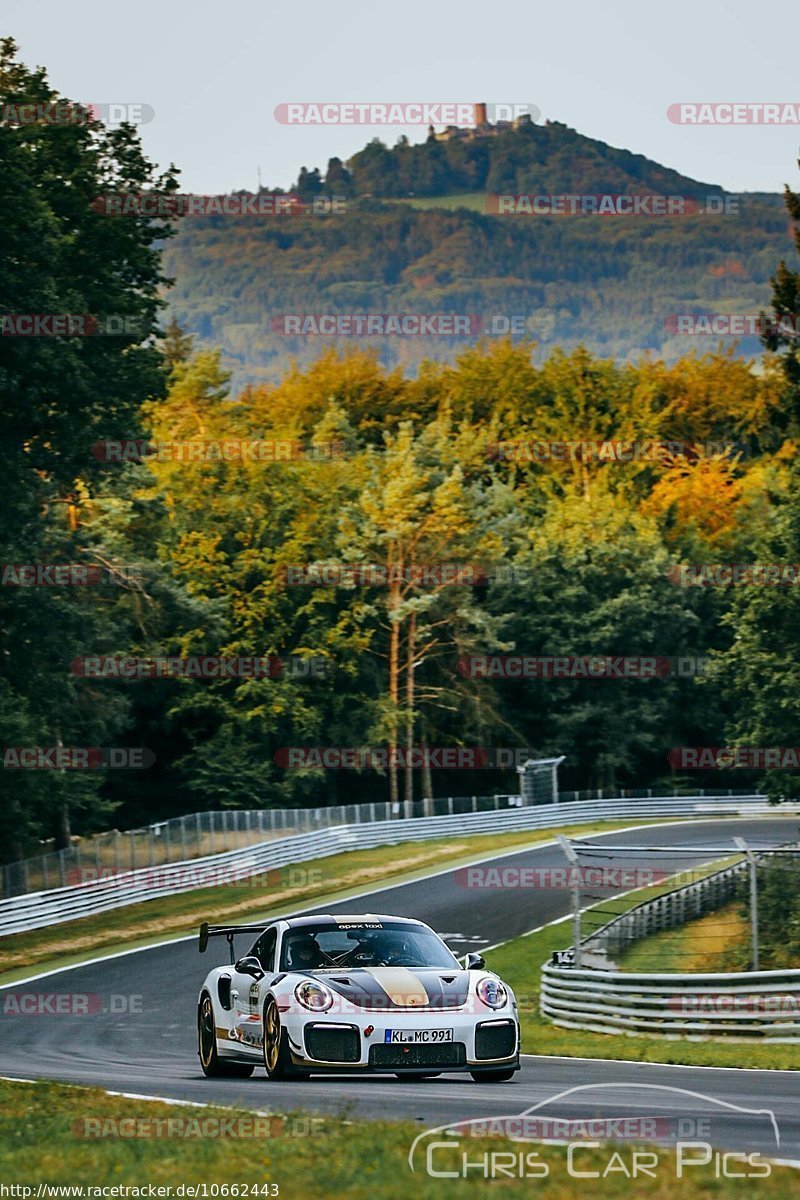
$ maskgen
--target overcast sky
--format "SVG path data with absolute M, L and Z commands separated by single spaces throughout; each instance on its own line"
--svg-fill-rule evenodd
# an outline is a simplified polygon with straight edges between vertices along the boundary
M 557 119 L 585 134 L 647 156 L 691 176 L 735 191 L 780 190 L 785 182 L 800 186 L 796 164 L 800 134 L 797 125 L 686 127 L 668 121 L 667 106 L 682 101 L 800 103 L 797 62 L 800 5 L 784 1 L 759 8 L 749 0 L 708 0 L 682 5 L 647 4 L 639 0 L 572 0 L 560 5 L 534 0 L 383 3 L 379 0 L 295 0 L 281 5 L 273 0 L 191 0 L 187 3 L 141 0 L 132 5 L 84 0 L 78 5 L 56 0 L 5 0 L 3 29 L 15 37 L 27 65 L 45 65 L 55 88 L 70 98 L 92 103 L 123 102 L 150 104 L 156 115 L 141 131 L 146 153 L 163 167 L 173 160 L 182 170 L 183 190 L 212 193 L 255 187 L 259 165 L 266 185 L 290 186 L 301 165 L 324 167 L 333 154 L 345 159 L 375 135 L 392 145 L 402 132 L 417 142 L 426 134 L 420 127 L 289 127 L 275 121 L 275 106 L 294 101 L 504 102 L 536 105 L 545 119 Z

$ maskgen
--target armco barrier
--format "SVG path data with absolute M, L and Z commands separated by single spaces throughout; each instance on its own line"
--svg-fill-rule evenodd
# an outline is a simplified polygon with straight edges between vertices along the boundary
M 510 808 L 506 810 L 350 824 L 271 840 L 221 854 L 117 874 L 110 871 L 106 877 L 67 887 L 16 896 L 0 901 L 0 936 L 18 933 L 209 885 L 207 876 L 239 878 L 349 850 L 366 849 L 409 841 L 471 834 L 533 830 L 622 819 L 681 818 L 768 815 L 792 815 L 794 808 L 769 806 L 761 795 L 714 798 L 698 796 L 608 800 Z
M 644 974 L 558 966 L 548 963 L 542 968 L 540 1013 L 561 1027 L 604 1033 L 704 1039 L 724 1037 L 775 1042 L 800 1042 L 800 970 L 705 974 Z
M 616 969 L 613 957 L 628 949 L 634 942 L 666 930 L 674 929 L 717 909 L 734 897 L 739 879 L 749 869 L 746 861 L 726 867 L 687 884 L 645 901 L 614 918 L 581 941 L 581 951 L 591 955 L 594 960 L 606 959 L 608 969 Z M 602 967 L 603 963 L 594 961 L 593 965 Z

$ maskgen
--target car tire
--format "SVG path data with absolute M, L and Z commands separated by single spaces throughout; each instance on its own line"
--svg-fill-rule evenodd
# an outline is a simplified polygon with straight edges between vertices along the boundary
M 483 1082 L 498 1083 L 510 1081 L 514 1076 L 516 1072 L 516 1068 L 503 1068 L 499 1069 L 484 1071 L 472 1071 L 470 1073 L 474 1081 L 479 1083 Z
M 264 1067 L 268 1080 L 303 1079 L 307 1073 L 295 1068 L 292 1063 L 286 1032 L 281 1025 L 279 1011 L 274 997 L 268 997 L 263 1008 L 263 1039 L 262 1043 Z
M 217 1051 L 215 1020 L 212 1000 L 208 993 L 203 993 L 198 1006 L 198 1053 L 203 1074 L 209 1078 L 249 1078 L 253 1073 L 254 1065 L 221 1059 Z

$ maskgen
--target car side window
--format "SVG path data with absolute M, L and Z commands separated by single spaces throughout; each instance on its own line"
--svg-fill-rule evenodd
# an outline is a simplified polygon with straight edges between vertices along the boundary
M 274 961 L 277 937 L 277 931 L 274 927 L 264 932 L 258 940 L 253 950 L 253 954 L 259 959 L 264 970 L 268 972 L 274 970 Z

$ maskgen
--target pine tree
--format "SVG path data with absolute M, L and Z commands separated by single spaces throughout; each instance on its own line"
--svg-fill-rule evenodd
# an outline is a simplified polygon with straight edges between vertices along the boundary
M 166 367 L 172 373 L 176 367 L 187 362 L 192 356 L 194 349 L 194 337 L 187 333 L 173 316 L 165 330 L 162 342 L 162 353 Z

